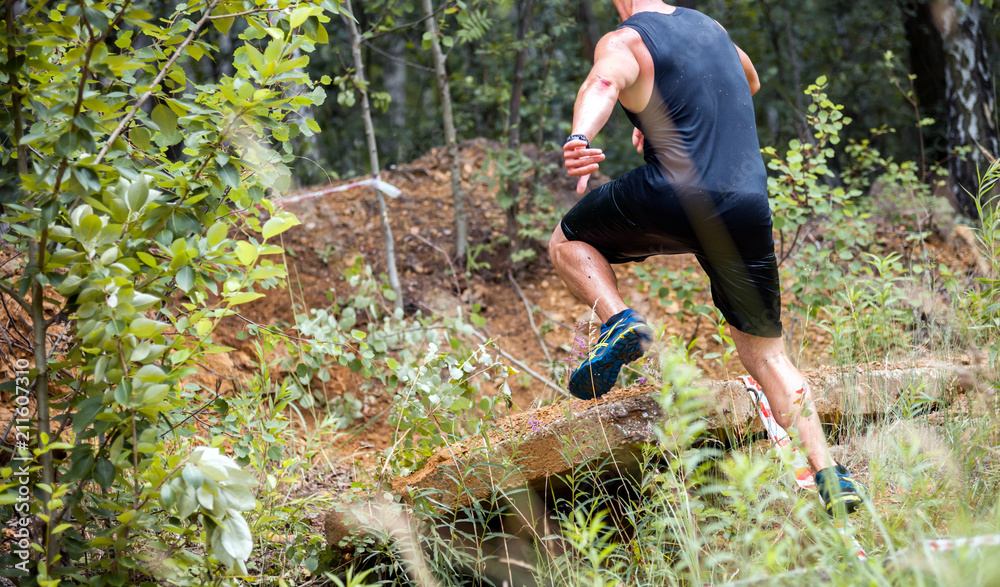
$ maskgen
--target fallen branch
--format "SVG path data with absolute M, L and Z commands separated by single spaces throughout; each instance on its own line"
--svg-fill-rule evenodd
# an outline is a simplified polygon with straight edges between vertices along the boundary
M 525 296 L 521 288 L 511 272 L 508 272 L 508 277 L 512 284 L 516 292 L 522 301 L 526 309 L 528 317 L 529 323 L 536 336 L 548 362 L 551 364 L 552 360 L 551 356 L 546 347 L 545 341 L 537 328 L 533 319 L 533 310 Z
M 497 350 L 500 354 L 533 377 L 564 396 L 570 397 L 569 393 L 547 378 L 537 373 L 524 363 L 497 346 Z M 472 331 L 483 343 L 487 343 L 489 339 L 477 330 L 472 329 Z

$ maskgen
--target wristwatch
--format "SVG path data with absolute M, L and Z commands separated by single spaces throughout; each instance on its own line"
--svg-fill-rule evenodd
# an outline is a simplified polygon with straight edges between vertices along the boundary
M 590 148 L 591 146 L 589 139 L 585 135 L 581 134 L 572 134 L 566 138 L 564 142 L 564 145 L 569 142 L 575 140 L 581 140 L 586 142 L 586 148 Z

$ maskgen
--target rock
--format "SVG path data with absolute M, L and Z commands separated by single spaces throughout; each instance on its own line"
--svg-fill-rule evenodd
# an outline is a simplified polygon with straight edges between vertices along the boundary
M 975 231 L 971 227 L 964 225 L 957 225 L 955 228 L 955 233 L 957 237 L 964 241 L 966 249 L 971 252 L 976 262 L 978 270 L 984 275 L 988 277 L 992 277 L 992 266 L 982 254 L 979 248 L 979 243 Z
M 459 310 L 462 306 L 461 300 L 457 297 L 449 293 L 442 290 L 432 290 L 422 301 L 425 306 L 431 310 L 442 315 L 454 317 L 458 315 Z
M 600 399 L 588 401 L 572 399 L 512 416 L 497 431 L 490 433 L 488 447 L 482 438 L 474 438 L 440 451 L 431 457 L 422 469 L 392 483 L 393 494 L 406 497 L 414 490 L 436 491 L 435 499 L 443 503 L 466 503 L 486 497 L 495 489 L 530 488 L 541 491 L 578 466 L 592 459 L 597 463 L 613 462 L 620 470 L 636 463 L 643 445 L 655 441 L 654 425 L 663 415 L 657 399 L 660 391 L 650 384 L 637 384 L 625 389 L 617 389 Z M 822 370 L 805 374 L 813 391 L 816 409 L 824 422 L 839 423 L 848 419 L 881 416 L 897 404 L 902 393 L 919 390 L 921 399 L 943 399 L 953 392 L 974 390 L 976 378 L 969 369 L 952 365 L 937 364 L 912 368 L 852 368 L 841 371 Z M 708 422 L 708 432 L 720 439 L 739 439 L 763 429 L 749 394 L 740 380 L 706 384 L 715 409 Z
M 409 528 L 409 517 L 403 505 L 392 499 L 390 495 L 382 495 L 359 501 L 338 501 L 327 513 L 324 519 L 324 533 L 328 546 L 350 551 L 349 539 L 354 534 L 376 531 L 390 534 L 398 538 L 397 534 L 404 535 Z

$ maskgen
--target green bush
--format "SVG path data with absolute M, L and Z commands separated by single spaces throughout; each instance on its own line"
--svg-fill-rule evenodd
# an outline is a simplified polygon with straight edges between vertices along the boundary
M 315 121 L 293 116 L 300 106 L 322 102 L 324 94 L 303 70 L 316 43 L 326 43 L 324 2 L 283 3 L 280 11 L 214 0 L 179 5 L 163 20 L 131 2 L 29 3 L 3 33 L 4 95 L 2 163 L 17 170 L 3 219 L 12 229 L 4 238 L 27 259 L 23 273 L 0 288 L 21 304 L 31 321 L 34 359 L 26 379 L 32 381 L 39 428 L 19 454 L 31 464 L 33 495 L 29 512 L 37 517 L 30 562 L 5 557 L 6 567 L 25 584 L 55 585 L 61 582 L 114 586 L 156 578 L 164 568 L 177 584 L 231 583 L 227 575 L 245 575 L 252 541 L 243 513 L 254 508 L 248 474 L 214 451 L 224 438 L 212 437 L 210 449 L 188 440 L 198 432 L 198 413 L 188 404 L 212 393 L 194 380 L 207 354 L 228 352 L 211 337 L 220 320 L 284 281 L 285 268 L 268 257 L 282 251 L 268 240 L 297 223 L 293 215 L 277 211 L 269 198 L 290 186 L 288 140 L 319 131 Z M 200 86 L 185 77 L 183 65 L 217 53 L 207 29 L 227 31 L 240 23 L 232 75 Z M 10 466 L 2 470 L 4 514 L 13 515 L 18 480 Z M 57 358 L 45 334 L 62 322 L 69 350 Z M 194 552 L 186 544 L 201 535 L 203 547 Z

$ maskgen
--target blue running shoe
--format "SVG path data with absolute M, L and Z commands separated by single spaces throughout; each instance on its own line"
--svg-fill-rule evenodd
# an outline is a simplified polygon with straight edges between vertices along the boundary
M 857 490 L 863 487 L 850 476 L 850 472 L 842 465 L 838 463 L 835 467 L 831 467 L 820 470 L 815 475 L 815 481 L 826 510 L 829 515 L 834 516 L 840 509 L 846 514 L 850 514 L 861 506 L 862 499 Z
M 628 309 L 614 316 L 602 328 L 597 344 L 590 350 L 588 357 L 570 377 L 568 388 L 571 394 L 578 398 L 588 400 L 601 397 L 613 387 L 621 367 L 641 357 L 649 347 L 653 339 L 653 331 L 634 310 Z

